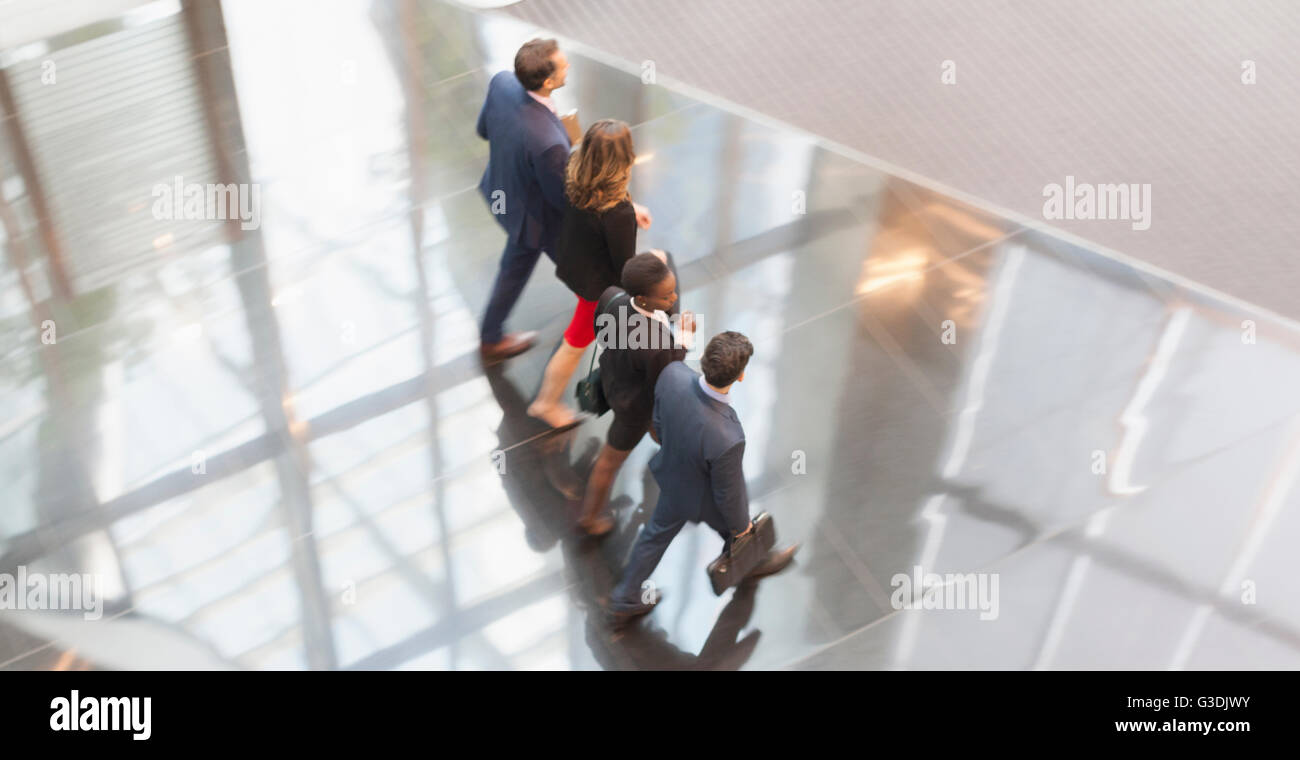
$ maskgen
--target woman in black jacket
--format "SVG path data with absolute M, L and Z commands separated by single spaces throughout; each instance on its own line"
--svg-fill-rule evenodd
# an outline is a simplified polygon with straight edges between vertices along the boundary
M 688 311 L 680 316 L 680 334 L 675 334 L 669 313 L 675 311 L 678 299 L 676 277 L 662 250 L 637 254 L 622 269 L 622 289 L 613 286 L 601 299 L 602 308 L 596 316 L 600 345 L 605 348 L 600 357 L 600 378 L 603 392 L 613 414 L 613 421 L 588 481 L 579 528 L 591 535 L 603 535 L 615 526 L 606 506 L 614 480 L 622 464 L 647 431 L 658 440 L 652 425 L 655 386 L 661 372 L 671 362 L 684 359 L 694 330 L 694 316 Z
M 637 225 L 649 226 L 649 213 L 633 204 L 627 191 L 635 156 L 629 128 L 623 121 L 606 119 L 593 123 L 568 165 L 566 187 L 569 204 L 557 242 L 557 276 L 577 295 L 578 303 L 561 345 L 548 363 L 538 395 L 527 412 L 554 427 L 566 427 L 575 421 L 575 413 L 560 401 L 562 395 L 587 346 L 594 340 L 593 321 L 598 300 L 607 287 L 618 284 L 622 267 L 635 254 Z

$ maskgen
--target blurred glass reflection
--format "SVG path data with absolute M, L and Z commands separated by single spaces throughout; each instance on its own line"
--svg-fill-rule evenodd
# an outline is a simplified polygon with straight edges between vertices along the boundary
M 735 401 L 746 428 L 751 499 L 805 547 L 792 571 L 716 599 L 702 569 L 719 548 L 708 531 L 685 529 L 654 576 L 671 594 L 644 624 L 616 635 L 595 612 L 657 497 L 646 441 L 630 456 L 614 494 L 620 528 L 603 543 L 578 541 L 563 487 L 581 484 L 608 420 L 551 439 L 523 411 L 571 309 L 571 295 L 541 266 L 512 319 L 542 329 L 548 344 L 490 373 L 476 363 L 477 323 L 503 241 L 474 188 L 487 150 L 471 129 L 488 80 L 536 30 L 506 17 L 410 0 L 311 2 L 146 3 L 106 20 L 74 17 L 2 52 L 0 75 L 0 327 L 6 339 L 0 400 L 0 571 L 99 573 L 108 604 L 100 622 L 52 612 L 6 611 L 0 621 L 2 668 L 195 668 L 1300 667 L 1300 604 L 1291 589 L 1287 543 L 1300 532 L 1297 437 L 1300 342 L 1290 330 L 844 158 L 803 137 L 757 124 L 571 51 L 570 85 L 556 93 L 558 107 L 630 122 L 639 156 L 632 193 L 656 215 L 638 245 L 674 251 L 688 307 L 700 313 L 703 331 L 743 330 L 758 349 Z M 889 605 L 890 577 L 921 565 L 933 572 L 1000 572 L 1002 617 L 898 611 Z M 154 218 L 151 191 L 178 176 L 199 183 L 257 183 L 262 224 Z M 1272 590 L 1251 607 L 1237 601 L 1245 579 Z M 45 57 L 58 63 L 58 86 L 41 83 Z M 1241 320 L 1257 321 L 1258 342 L 1242 343 Z

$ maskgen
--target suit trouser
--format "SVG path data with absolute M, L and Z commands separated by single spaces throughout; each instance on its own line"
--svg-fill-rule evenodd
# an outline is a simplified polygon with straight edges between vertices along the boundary
M 510 239 L 506 244 L 501 257 L 499 268 L 484 315 L 481 330 L 482 343 L 494 343 L 504 339 L 504 323 L 519 298 L 533 271 L 542 252 L 541 248 L 527 248 Z M 553 252 L 546 250 L 547 255 L 554 260 Z
M 693 520 L 680 514 L 664 501 L 662 495 L 650 519 L 639 535 L 631 553 L 631 557 L 620 582 L 611 595 L 610 604 L 615 609 L 633 607 L 641 605 L 641 586 L 654 571 L 671 541 L 687 522 L 704 522 L 722 537 L 725 549 L 731 542 L 731 533 L 719 512 L 711 506 L 704 509 L 698 520 Z

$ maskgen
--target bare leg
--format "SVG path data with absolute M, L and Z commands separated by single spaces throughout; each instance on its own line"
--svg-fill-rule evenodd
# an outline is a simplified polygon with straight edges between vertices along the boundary
M 579 521 L 579 527 L 589 534 L 602 535 L 613 528 L 613 521 L 607 513 L 610 493 L 615 479 L 620 468 L 631 452 L 618 450 L 606 444 L 602 448 L 595 463 L 587 484 L 584 500 L 583 514 Z
M 537 397 L 527 410 L 529 415 L 542 420 L 553 427 L 560 427 L 573 421 L 575 413 L 560 401 L 563 392 L 579 363 L 586 349 L 571 345 L 566 338 L 549 361 L 544 372 L 543 381 Z

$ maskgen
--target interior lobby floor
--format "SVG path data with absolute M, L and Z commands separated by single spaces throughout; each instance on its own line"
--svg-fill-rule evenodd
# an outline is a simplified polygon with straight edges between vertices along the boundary
M 488 372 L 478 362 L 478 325 L 505 238 L 476 189 L 488 150 L 473 128 L 487 83 L 535 28 L 507 15 L 401 0 L 337 3 L 225 1 L 217 14 L 177 10 L 54 53 L 70 89 L 80 62 L 111 55 L 120 92 L 64 119 L 59 133 L 32 128 L 53 96 L 22 82 L 40 72 L 40 59 L 6 65 L 15 110 L 68 241 L 92 221 L 112 242 L 65 247 L 63 285 L 33 235 L 23 262 L 8 248 L 0 278 L 5 354 L 0 382 L 0 572 L 97 573 L 107 596 L 102 619 L 26 609 L 0 612 L 0 667 L 319 669 L 845 669 L 1300 668 L 1300 607 L 1292 542 L 1300 538 L 1300 336 L 1293 329 L 843 157 L 804 135 L 778 130 L 569 50 L 569 84 L 555 94 L 559 108 L 634 124 L 633 198 L 654 214 L 637 247 L 671 250 L 679 265 L 683 307 L 698 313 L 701 334 L 741 330 L 756 350 L 733 402 L 747 434 L 745 467 L 753 509 L 773 514 L 780 542 L 803 543 L 788 571 L 716 597 L 704 570 L 721 545 L 706 525 L 684 528 L 652 577 L 667 598 L 649 617 L 618 633 L 598 613 L 657 497 L 648 436 L 626 461 L 614 490 L 618 529 L 600 541 L 575 535 L 575 507 L 551 483 L 585 479 L 609 416 L 557 438 L 524 413 L 574 305 L 544 257 L 507 326 L 543 331 L 537 348 Z M 261 185 L 261 228 L 149 218 L 150 189 L 176 177 L 233 177 Z M 896 578 L 918 572 L 996 577 L 992 609 L 897 609 Z M 94 172 L 64 173 L 60 148 L 111 128 L 148 137 L 114 144 Z M 161 85 L 143 47 L 173 51 L 188 66 Z M 0 171 L 16 172 L 13 145 L 0 140 Z M 115 188 L 110 204 L 83 187 L 92 182 Z M 44 320 L 57 323 L 57 342 L 41 342 Z

